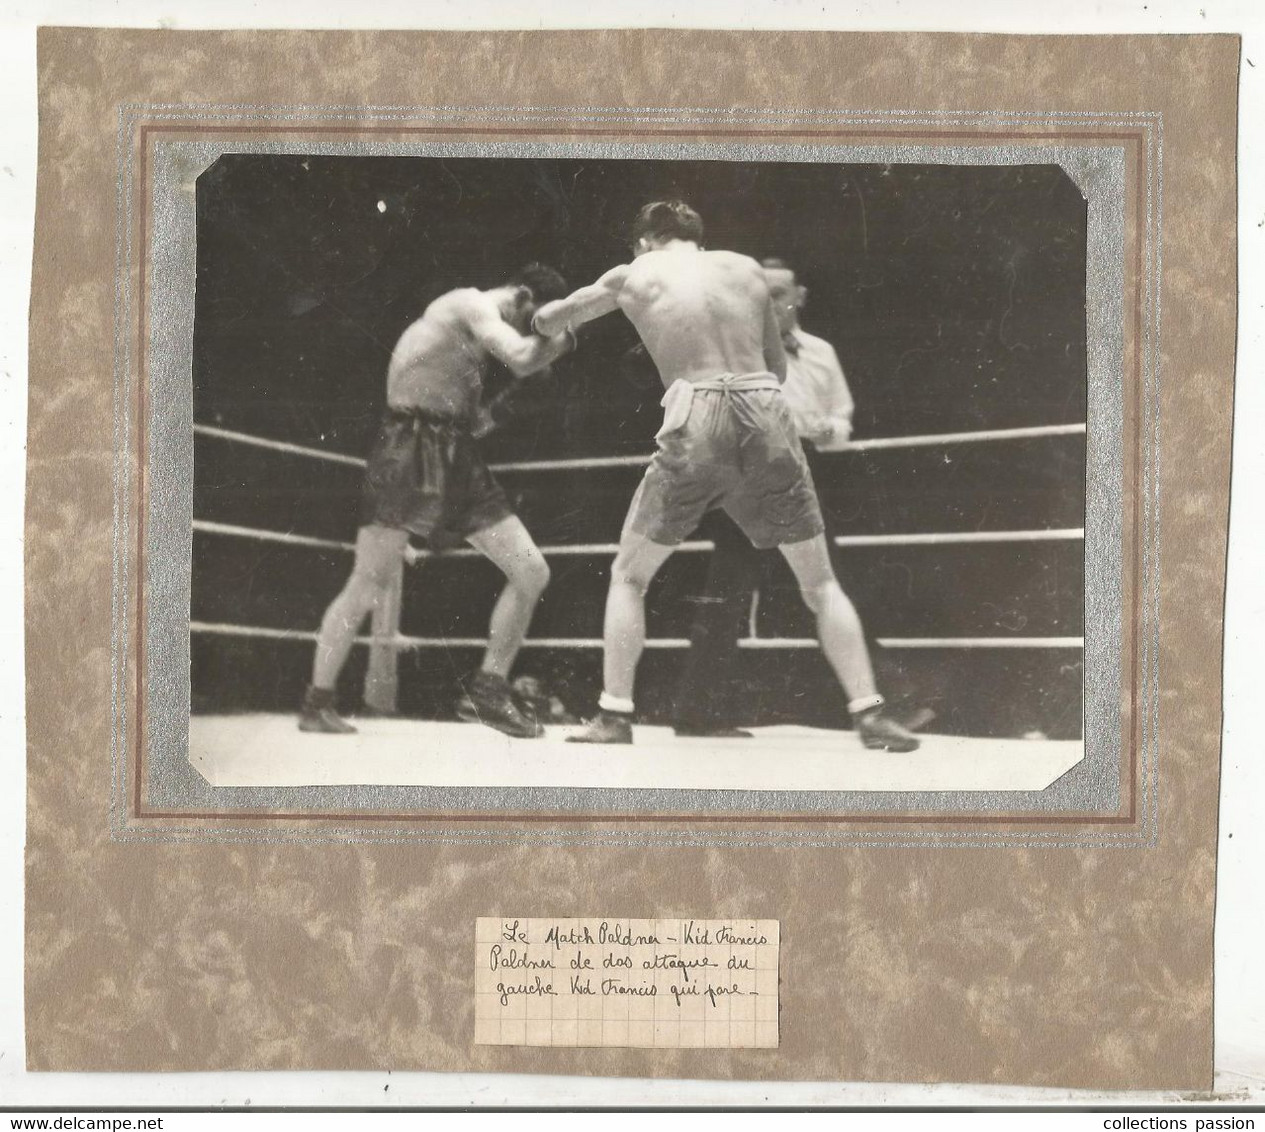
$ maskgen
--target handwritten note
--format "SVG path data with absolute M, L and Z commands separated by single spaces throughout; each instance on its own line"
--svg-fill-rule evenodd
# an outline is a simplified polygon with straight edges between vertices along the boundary
M 476 923 L 476 1045 L 776 1048 L 779 1040 L 778 1007 L 779 922 L 772 920 L 713 919 L 525 918 L 479 918 Z

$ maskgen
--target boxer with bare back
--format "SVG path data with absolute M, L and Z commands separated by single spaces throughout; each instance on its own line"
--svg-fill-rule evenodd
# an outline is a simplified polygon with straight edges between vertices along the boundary
M 757 261 L 732 252 L 703 250 L 701 217 L 682 201 L 649 203 L 638 215 L 632 234 L 633 262 L 612 269 L 591 285 L 537 310 L 532 326 L 541 335 L 556 335 L 618 309 L 634 324 L 666 387 L 664 424 L 657 435 L 658 448 L 630 506 L 612 571 L 604 624 L 604 687 L 597 716 L 573 742 L 631 743 L 635 672 L 645 640 L 645 593 L 664 560 L 695 530 L 707 510 L 723 507 L 757 548 L 778 547 L 793 570 L 804 599 L 816 617 L 820 643 L 843 688 L 864 746 L 899 751 L 916 750 L 919 740 L 883 713 L 859 618 L 832 571 L 817 495 L 782 390 L 787 360 L 764 272 Z
M 363 620 L 383 598 L 413 534 L 441 549 L 466 540 L 498 566 L 506 577 L 506 585 L 493 609 L 483 664 L 467 680 L 456 713 L 464 720 L 483 723 L 518 738 L 539 737 L 544 729 L 517 705 L 506 681 L 550 572 L 545 560 L 479 454 L 474 438 L 486 431 L 483 380 L 490 362 L 497 359 L 518 378 L 539 371 L 575 347 L 574 337 L 566 331 L 546 338 L 528 331 L 538 305 L 565 293 L 565 282 L 556 271 L 533 263 L 504 285 L 488 290 L 461 288 L 440 296 L 405 330 L 394 349 L 387 374 L 387 408 L 368 459 L 353 572 L 322 618 L 311 679 L 298 720 L 301 731 L 352 733 L 355 729 L 335 712 L 335 684 Z

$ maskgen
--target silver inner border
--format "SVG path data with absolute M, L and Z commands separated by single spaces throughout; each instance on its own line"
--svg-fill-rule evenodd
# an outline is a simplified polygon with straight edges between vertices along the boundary
M 982 809 L 1047 813 L 1114 810 L 1119 803 L 1123 371 L 1124 150 L 1120 145 L 1068 146 L 1032 144 L 993 146 L 610 143 L 364 142 L 155 142 L 150 201 L 154 223 L 150 281 L 149 377 L 150 381 L 147 605 L 149 798 L 152 806 L 195 810 L 376 808 L 519 809 L 575 813 L 577 818 L 650 811 L 683 815 L 717 809 L 755 815 L 927 809 L 939 814 Z M 494 157 L 569 157 L 981 164 L 1058 163 L 1088 201 L 1087 316 L 1089 359 L 1086 538 L 1086 757 L 1055 784 L 1041 792 L 894 794 L 401 788 L 214 789 L 186 763 L 188 710 L 188 625 L 192 503 L 192 335 L 195 252 L 194 181 L 222 152 Z M 636 829 L 580 831 L 544 828 L 343 830 L 297 832 L 306 839 L 427 840 L 461 843 L 506 840 L 615 844 L 938 844 L 1121 845 L 1154 842 L 1154 820 L 1147 836 L 1106 830 L 1073 836 L 1054 831 L 854 832 L 835 837 L 828 830 L 759 832 L 706 829 L 688 833 Z M 128 134 L 138 118 L 125 108 L 120 117 L 120 294 L 116 367 L 121 405 L 116 405 L 116 447 L 123 470 L 128 465 L 132 368 L 126 331 L 136 298 L 130 294 L 132 175 Z M 228 828 L 150 831 L 129 829 L 118 819 L 127 779 L 118 644 L 126 639 L 128 553 L 115 549 L 116 678 L 115 831 L 126 837 L 259 839 L 261 830 Z M 1148 163 L 1147 262 L 1157 272 L 1151 227 L 1159 222 L 1155 159 Z M 1143 818 L 1154 817 L 1155 802 L 1148 743 L 1143 752 Z M 1155 676 L 1153 654 L 1143 689 L 1148 721 L 1153 721 Z M 116 491 L 116 530 L 125 529 L 131 501 Z M 1153 351 L 1147 346 L 1147 394 L 1154 399 Z M 1148 517 L 1154 484 L 1153 453 L 1148 455 Z M 1148 449 L 1158 441 L 1153 411 L 1148 414 Z M 1158 321 L 1158 302 L 1148 274 L 1146 296 Z M 1152 526 L 1146 566 L 1155 576 Z M 268 839 L 297 833 L 273 828 Z

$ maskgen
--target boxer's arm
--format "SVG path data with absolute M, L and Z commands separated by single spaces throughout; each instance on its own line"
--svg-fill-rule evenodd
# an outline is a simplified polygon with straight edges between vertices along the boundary
M 779 381 L 784 383 L 787 375 L 787 362 L 780 329 L 778 325 L 772 298 L 768 297 L 765 305 L 763 343 L 763 354 L 767 369 L 778 377 Z
M 567 297 L 544 305 L 535 314 L 531 327 L 539 334 L 551 335 L 570 329 L 614 311 L 618 306 L 618 297 L 627 277 L 628 265 L 621 265 L 607 272 L 593 284 L 579 289 Z
M 480 405 L 476 412 L 472 432 L 477 440 L 485 437 L 510 421 L 513 416 L 512 398 L 524 387 L 518 382 L 514 382 L 489 400 Z
M 480 346 L 509 369 L 516 377 L 525 377 L 542 369 L 575 347 L 575 337 L 567 332 L 547 337 L 537 335 L 523 336 L 503 320 L 495 304 L 472 303 L 466 317 L 469 329 Z

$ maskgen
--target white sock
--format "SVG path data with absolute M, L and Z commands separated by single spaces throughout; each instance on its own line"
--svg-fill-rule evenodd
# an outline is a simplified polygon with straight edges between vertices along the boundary
M 882 695 L 876 693 L 872 695 L 858 698 L 850 701 L 847 705 L 849 713 L 854 715 L 882 705 L 885 701 Z
M 634 711 L 634 701 L 630 698 L 615 697 L 603 690 L 599 698 L 599 706 L 602 710 L 631 715 Z

